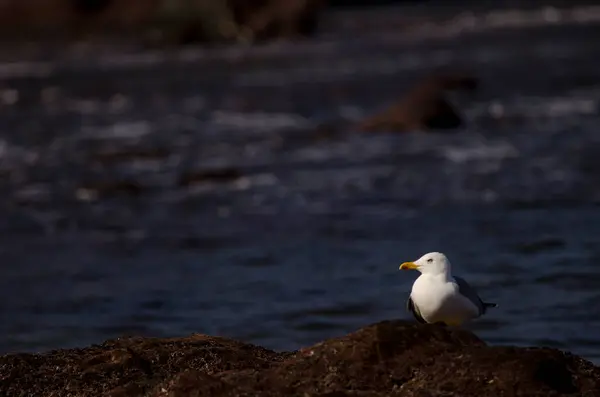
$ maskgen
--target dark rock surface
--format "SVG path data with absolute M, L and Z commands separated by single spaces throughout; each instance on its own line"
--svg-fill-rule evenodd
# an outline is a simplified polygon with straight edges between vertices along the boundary
M 159 35 L 158 42 L 165 44 L 185 44 L 193 42 L 240 41 L 259 41 L 280 38 L 307 37 L 315 32 L 321 10 L 325 5 L 325 0 L 190 0 L 50 0 L 39 0 L 25 1 L 9 0 L 0 6 L 0 32 L 5 39 L 23 38 L 32 39 L 89 39 L 111 35 L 129 36 L 148 41 L 148 34 Z
M 446 92 L 456 90 L 471 91 L 476 89 L 478 84 L 477 79 L 468 73 L 448 73 L 434 74 L 425 78 L 414 86 L 398 101 L 382 111 L 362 121 L 356 128 L 362 131 L 377 131 L 400 132 L 435 129 L 453 129 L 463 125 L 463 120 L 459 113 L 446 98 Z
M 412 4 L 425 3 L 430 0 L 328 0 L 328 4 L 333 7 L 369 7 L 385 5 L 402 4 Z
M 121 338 L 83 349 L 58 350 L 43 354 L 18 354 L 0 357 L 0 395 L 8 397 L 17 396 L 237 396 L 245 395 L 284 396 L 296 395 L 327 396 L 555 396 L 600 396 L 600 368 L 578 357 L 554 349 L 540 348 L 489 347 L 469 331 L 397 321 L 387 321 L 366 327 L 348 335 L 328 340 L 296 352 L 278 353 L 259 347 L 223 338 L 199 335 L 182 338 L 161 339 L 151 338 Z
M 288 38 L 309 36 L 315 33 L 318 23 L 318 16 L 325 4 L 325 0 L 289 0 L 285 1 L 271 0 L 228 0 L 228 6 L 232 13 L 240 34 L 248 36 L 247 38 L 258 41 L 284 37 Z

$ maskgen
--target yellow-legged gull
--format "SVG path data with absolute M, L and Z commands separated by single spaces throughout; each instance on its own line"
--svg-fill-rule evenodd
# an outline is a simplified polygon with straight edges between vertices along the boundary
M 465 322 L 483 315 L 489 307 L 497 307 L 495 303 L 483 302 L 474 289 L 464 279 L 451 275 L 451 265 L 444 253 L 432 252 L 424 255 L 414 262 L 405 262 L 401 264 L 400 269 L 413 269 L 422 273 L 413 284 L 412 290 L 407 302 L 407 307 L 418 321 L 424 323 L 442 323 L 448 325 L 460 325 Z

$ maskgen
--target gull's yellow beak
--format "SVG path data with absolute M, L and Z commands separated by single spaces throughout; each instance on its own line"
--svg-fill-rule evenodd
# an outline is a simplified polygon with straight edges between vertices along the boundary
M 418 268 L 418 266 L 413 262 L 405 262 L 401 264 L 399 268 L 401 270 L 414 270 Z

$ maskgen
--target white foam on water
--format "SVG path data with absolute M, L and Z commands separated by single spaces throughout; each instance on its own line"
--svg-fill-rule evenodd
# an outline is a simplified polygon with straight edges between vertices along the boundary
M 284 70 L 270 69 L 265 69 L 258 71 L 239 72 L 232 81 L 235 85 L 244 87 L 251 86 L 275 86 L 307 82 L 316 83 L 343 81 L 355 76 L 392 75 L 405 71 L 413 70 L 422 67 L 438 67 L 452 61 L 455 55 L 451 52 L 446 50 L 439 50 L 421 54 L 407 51 L 394 57 L 388 55 L 370 56 L 367 63 L 362 57 L 327 59 L 322 58 L 303 63 L 301 66 Z
M 250 113 L 228 112 L 222 111 L 215 111 L 212 115 L 212 122 L 218 126 L 236 129 L 241 129 L 276 130 L 286 128 L 308 128 L 314 126 L 313 122 L 306 118 L 295 114 L 281 113 L 266 113 L 264 112 Z
M 570 96 L 548 97 L 519 97 L 509 102 L 503 103 L 499 101 L 493 101 L 472 112 L 482 114 L 485 109 L 489 115 L 496 118 L 520 116 L 530 118 L 559 118 L 572 116 L 593 115 L 597 114 L 599 107 L 599 103 L 600 97 L 594 97 L 588 94 L 588 95 L 583 94 Z
M 223 191 L 242 192 L 251 191 L 252 189 L 270 187 L 277 185 L 281 182 L 274 174 L 268 173 L 261 173 L 244 176 L 225 182 L 216 182 L 208 181 L 201 183 L 192 184 L 187 188 L 177 191 L 168 192 L 160 199 L 165 202 L 179 202 L 185 200 L 190 197 L 207 195 L 212 194 L 216 191 Z
M 88 139 L 96 139 L 100 140 L 109 139 L 139 139 L 147 135 L 152 131 L 150 122 L 146 121 L 137 121 L 135 122 L 123 122 L 104 127 L 84 127 L 84 132 L 83 136 Z
M 517 148 L 506 142 L 498 142 L 494 143 L 478 143 L 461 146 L 448 146 L 440 149 L 440 154 L 445 158 L 454 163 L 464 163 L 472 161 L 491 160 L 501 160 L 509 158 L 514 158 L 519 156 L 519 152 Z
M 117 56 L 113 55 L 105 56 L 100 58 L 97 64 L 100 68 L 112 70 L 116 68 L 136 67 L 145 66 L 153 66 L 159 63 L 168 61 L 169 58 L 168 53 L 164 52 L 153 51 L 151 52 L 128 54 L 122 54 Z
M 5 140 L 0 140 L 0 167 L 2 168 L 6 167 L 9 168 L 19 164 L 32 164 L 36 162 L 39 158 L 39 153 L 34 150 L 11 144 Z
M 24 187 L 16 191 L 13 196 L 17 201 L 30 202 L 44 202 L 48 200 L 50 196 L 50 189 L 47 184 L 32 184 Z
M 573 115 L 577 115 L 596 114 L 598 109 L 598 101 L 595 99 L 561 97 L 560 97 L 554 97 L 556 98 L 545 99 L 543 103 L 528 109 L 530 115 L 536 114 L 541 116 L 552 117 L 563 117 Z
M 16 104 L 19 100 L 20 94 L 19 96 L 19 91 L 14 89 L 2 89 L 4 90 L 0 90 L 0 104 L 6 106 L 11 106 Z
M 133 172 L 151 172 L 158 173 L 164 170 L 168 166 L 169 162 L 169 157 L 164 159 L 136 159 L 128 162 L 125 167 L 129 170 Z
M 55 70 L 55 68 L 53 64 L 49 62 L 7 62 L 3 63 L 0 63 L 0 79 L 7 79 L 25 77 L 36 77 L 41 78 L 50 76 Z

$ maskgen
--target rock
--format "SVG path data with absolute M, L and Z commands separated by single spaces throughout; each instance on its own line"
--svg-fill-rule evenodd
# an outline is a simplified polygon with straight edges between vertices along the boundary
M 449 73 L 429 76 L 412 88 L 403 98 L 380 113 L 374 115 L 359 123 L 357 129 L 361 131 L 377 131 L 400 132 L 436 129 L 455 129 L 463 124 L 462 118 L 445 97 L 445 93 L 450 90 L 475 90 L 478 84 L 478 80 L 468 74 L 456 73 Z
M 240 33 L 246 40 L 260 41 L 282 37 L 289 38 L 309 36 L 315 33 L 320 12 L 325 7 L 325 0 L 228 0 L 229 7 L 232 11 L 235 22 L 239 28 Z
M 168 41 L 183 44 L 195 42 L 232 41 L 251 42 L 257 42 L 282 38 L 295 38 L 313 35 L 316 30 L 320 13 L 326 0 L 194 0 L 190 2 L 178 3 L 178 7 L 172 8 L 167 16 L 170 21 L 169 26 L 163 25 L 163 29 L 168 37 Z
M 333 7 L 368 7 L 388 5 L 401 4 L 413 4 L 427 1 L 425 0 L 328 0 L 328 4 Z
M 199 378 L 211 379 L 214 374 L 250 369 L 261 370 L 278 362 L 290 354 L 280 354 L 258 347 L 222 338 L 202 335 L 193 335 L 185 338 L 160 339 L 152 338 L 122 338 L 108 341 L 103 344 L 82 349 L 57 350 L 44 354 L 25 354 L 7 355 L 0 358 L 0 395 L 7 397 L 12 396 L 86 396 L 117 395 L 140 396 L 161 382 L 171 379 L 180 381 L 176 387 L 181 387 L 186 378 L 183 373 L 188 370 L 200 371 Z
M 75 12 L 83 14 L 96 14 L 101 12 L 107 8 L 110 4 L 111 0 L 71 0 L 72 6 Z
M 137 37 L 147 44 L 152 32 L 152 41 L 164 44 L 185 44 L 193 42 L 236 41 L 256 41 L 312 35 L 315 31 L 320 13 L 325 4 L 325 0 L 112 0 L 5 0 L 0 6 L 0 32 L 7 38 L 24 36 L 37 39 L 46 38 L 76 39 L 118 35 Z
M 23 35 L 38 39 L 47 39 L 59 37 L 85 35 L 102 30 L 112 33 L 119 31 L 138 28 L 149 21 L 153 17 L 160 0 L 31 0 L 24 2 L 16 0 L 6 0 L 0 6 L 0 31 L 6 38 Z
M 8 397 L 32 395 L 41 396 L 182 396 L 287 396 L 291 395 L 330 396 L 533 396 L 600 395 L 600 368 L 578 357 L 553 349 L 541 348 L 491 347 L 466 330 L 400 321 L 384 321 L 364 328 L 345 336 L 328 340 L 296 352 L 278 353 L 260 347 L 223 338 L 195 335 L 185 338 L 121 338 L 83 349 L 56 350 L 45 354 L 16 354 L 0 357 L 0 395 Z

